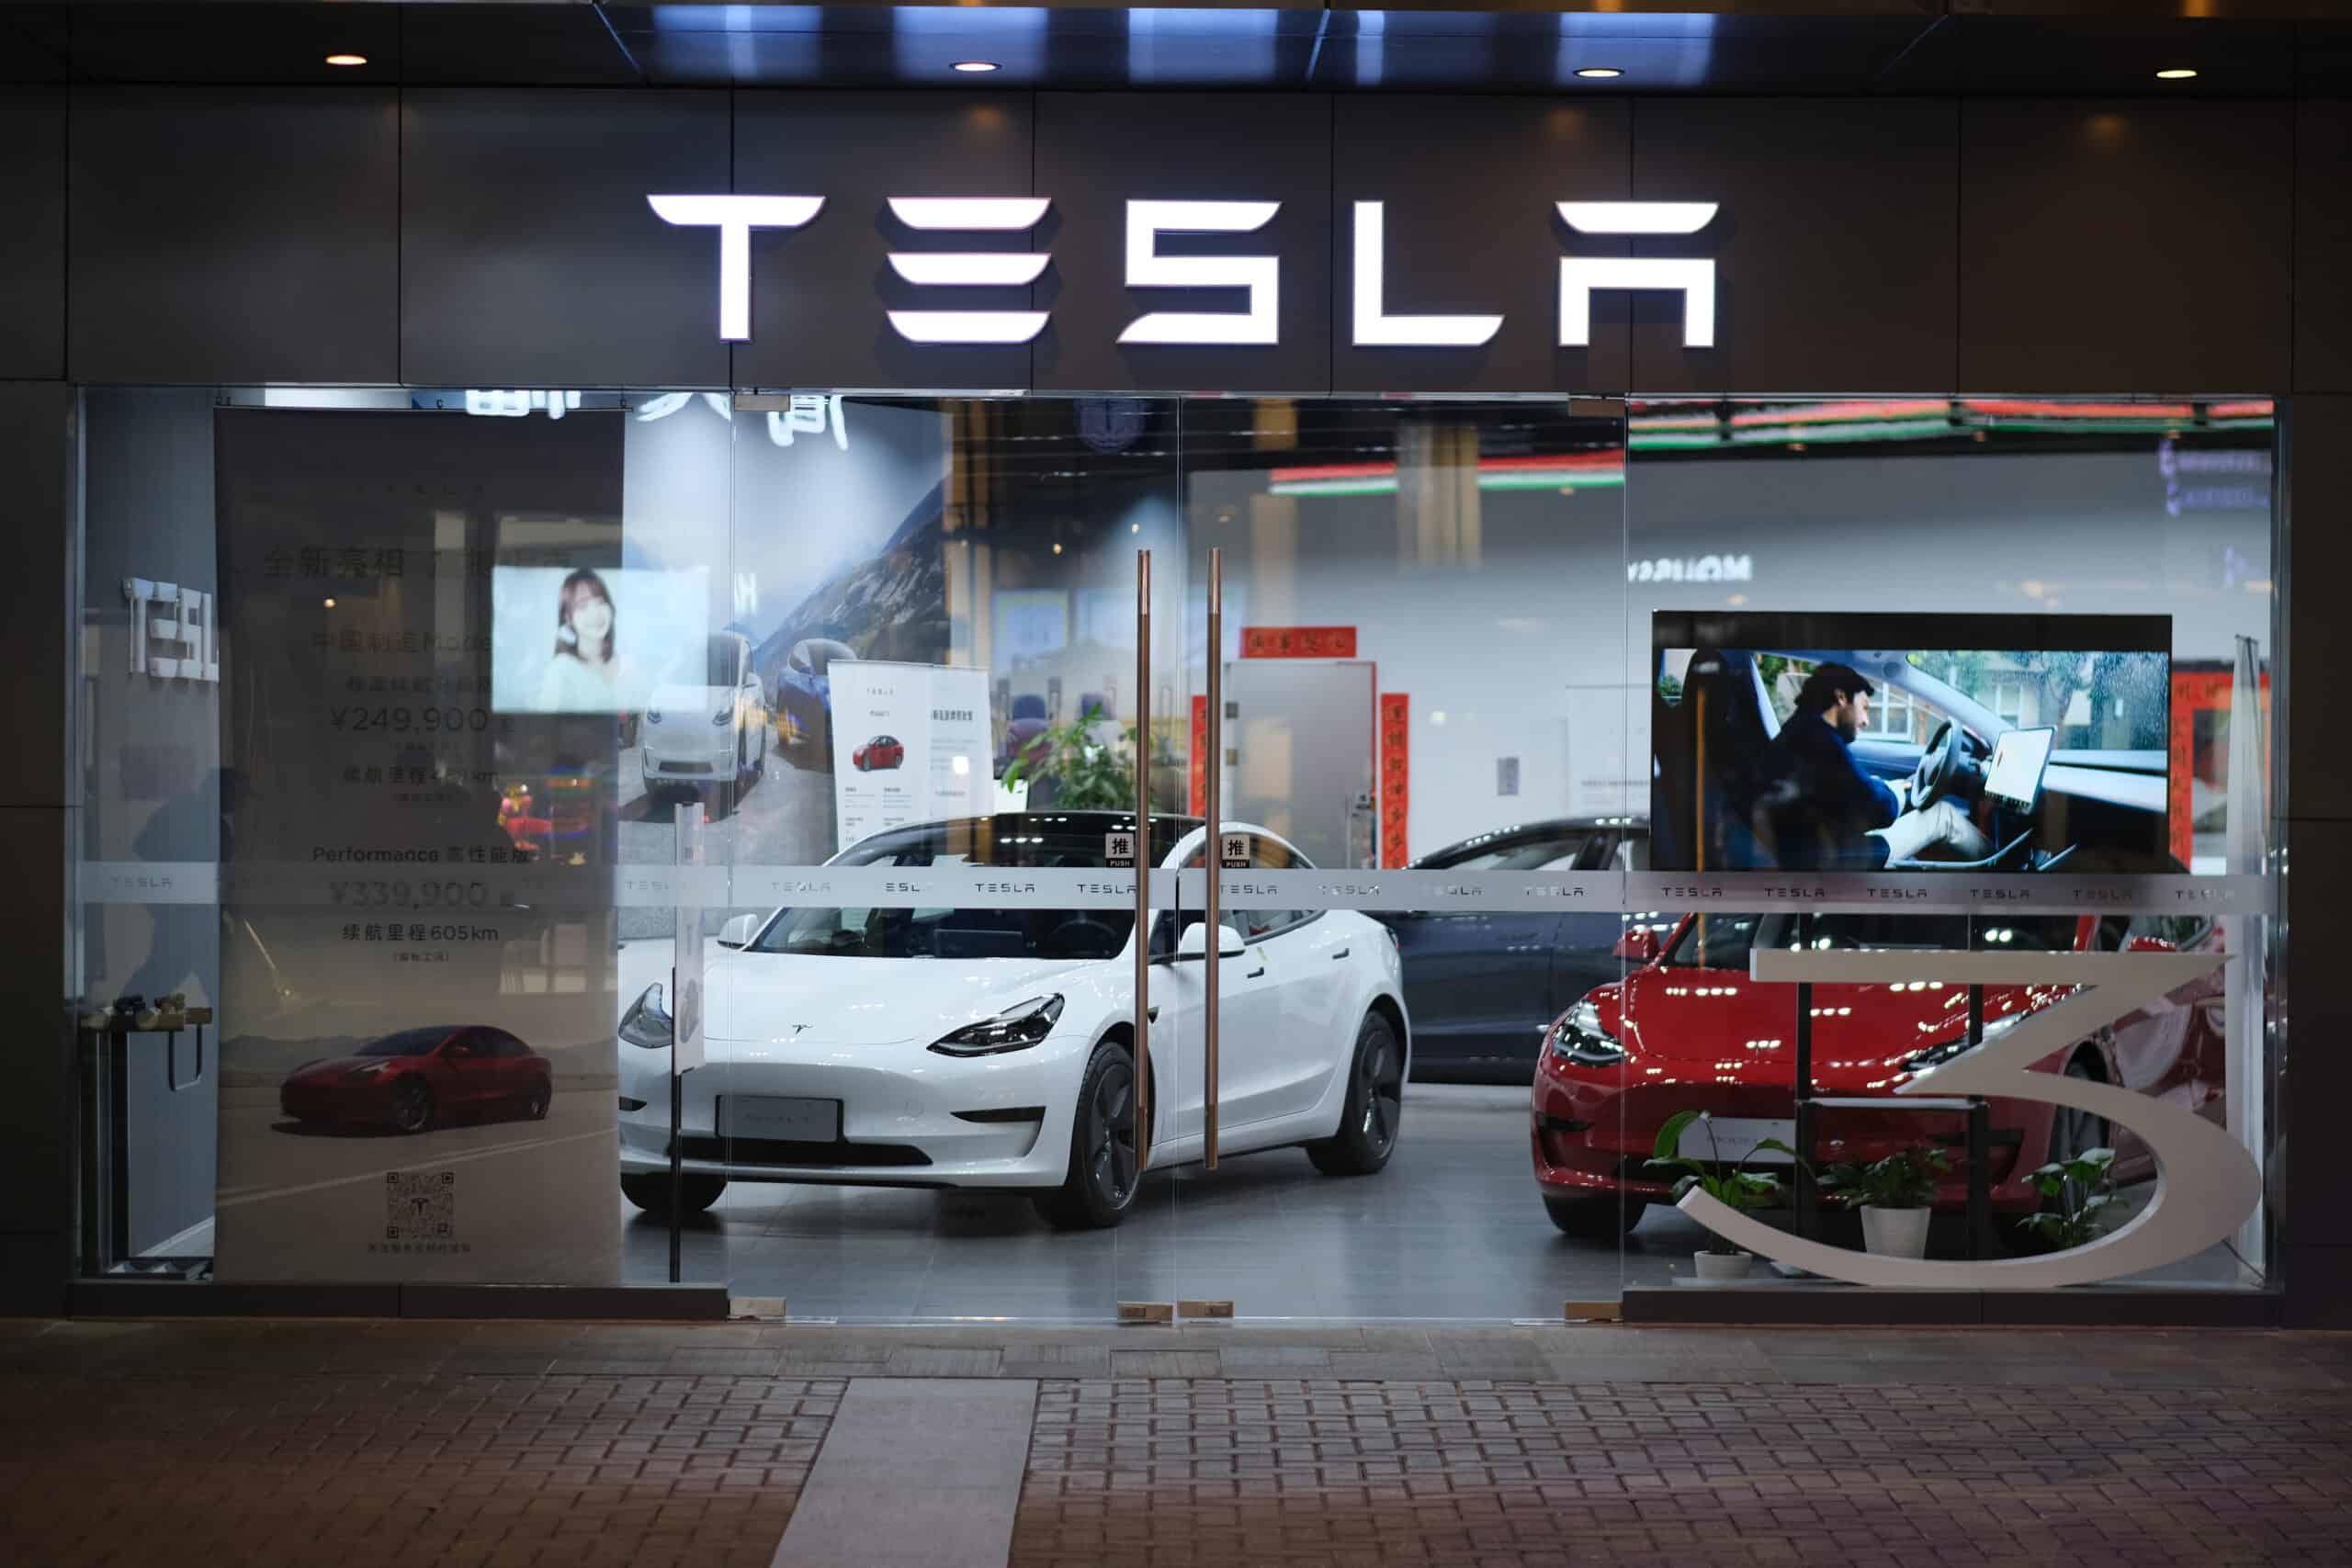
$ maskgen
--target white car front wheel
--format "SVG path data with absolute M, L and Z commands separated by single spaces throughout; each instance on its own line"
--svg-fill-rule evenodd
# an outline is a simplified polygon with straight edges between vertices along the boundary
M 1062 1186 L 1032 1200 L 1041 1216 L 1058 1228 L 1102 1228 L 1116 1224 L 1133 1201 L 1140 1174 L 1137 1154 L 1136 1075 L 1132 1058 L 1124 1046 L 1109 1040 L 1096 1046 L 1080 1078 L 1072 1126 L 1069 1168 Z
M 1368 1175 L 1382 1169 L 1393 1152 L 1401 1123 L 1401 1097 L 1404 1071 L 1404 1050 L 1390 1019 L 1376 1008 L 1367 1013 L 1360 1028 L 1340 1126 L 1333 1137 L 1306 1145 L 1306 1151 L 1317 1171 L 1329 1176 Z

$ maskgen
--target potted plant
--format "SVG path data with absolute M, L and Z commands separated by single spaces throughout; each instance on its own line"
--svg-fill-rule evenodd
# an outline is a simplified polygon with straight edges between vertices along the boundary
M 1724 1161 L 1711 1116 L 1704 1111 L 1688 1110 L 1668 1118 L 1658 1132 L 1649 1167 L 1681 1169 L 1684 1173 L 1671 1190 L 1678 1200 L 1694 1188 L 1745 1214 L 1776 1201 L 1781 1191 L 1781 1179 L 1770 1172 L 1747 1169 L 1747 1162 L 1762 1152 L 1777 1152 L 1798 1161 L 1796 1150 L 1778 1139 L 1761 1139 L 1735 1163 Z M 1711 1235 L 1707 1247 L 1693 1254 L 1695 1273 L 1702 1281 L 1746 1278 L 1755 1257 L 1719 1235 Z M 1703 1164 L 1680 1154 L 1683 1133 L 1695 1122 L 1706 1127 L 1711 1157 Z
M 1028 741 L 1003 773 L 1003 783 L 1010 788 L 1025 781 L 1048 783 L 1052 792 L 1038 791 L 1035 804 L 1068 809 L 1133 809 L 1135 799 L 1133 756 L 1137 740 L 1135 726 L 1123 726 L 1120 734 L 1124 750 L 1100 742 L 1095 728 L 1109 718 L 1099 706 L 1091 705 L 1073 722 L 1046 728 Z
M 1869 1164 L 1841 1164 L 1824 1173 L 1823 1185 L 1860 1211 L 1865 1249 L 1871 1254 L 1910 1258 L 1924 1258 L 1934 1195 L 1941 1179 L 1952 1168 L 1948 1153 L 1939 1147 L 1915 1145 Z
M 2106 1228 L 2105 1210 L 2115 1201 L 2110 1168 L 2115 1156 L 2114 1149 L 2098 1146 L 2066 1160 L 2049 1163 L 2031 1173 L 2030 1179 L 2051 1206 L 2018 1222 L 2019 1227 L 2052 1252 L 2084 1246 L 2096 1239 Z

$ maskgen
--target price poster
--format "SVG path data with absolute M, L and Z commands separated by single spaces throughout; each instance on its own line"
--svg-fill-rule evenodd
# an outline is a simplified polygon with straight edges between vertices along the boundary
M 843 850 L 877 831 L 913 823 L 991 815 L 995 805 L 988 671 L 978 669 L 868 660 L 840 660 L 831 667 L 837 841 Z
M 612 876 L 617 706 L 580 699 L 502 705 L 492 680 L 497 636 L 529 637 L 539 663 L 559 662 L 568 694 L 611 688 L 632 627 L 597 585 L 619 568 L 623 416 L 580 414 L 559 423 L 351 411 L 228 410 L 215 423 L 223 691 L 222 1003 L 216 1269 L 222 1280 L 608 1283 L 619 1279 Z M 492 578 L 524 568 L 549 582 L 538 614 L 495 625 Z

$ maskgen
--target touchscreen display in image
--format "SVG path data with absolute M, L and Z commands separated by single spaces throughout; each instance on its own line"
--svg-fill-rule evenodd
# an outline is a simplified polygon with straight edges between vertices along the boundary
M 1652 618 L 1652 864 L 1660 870 L 2158 872 L 2183 870 L 2167 852 L 2170 618 L 2161 616 L 1657 612 Z

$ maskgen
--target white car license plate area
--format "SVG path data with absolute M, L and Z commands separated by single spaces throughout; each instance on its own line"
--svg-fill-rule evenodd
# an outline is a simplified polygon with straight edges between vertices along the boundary
M 1758 1144 L 1769 1138 L 1793 1145 L 1795 1137 L 1794 1119 L 1716 1118 L 1690 1122 L 1680 1134 L 1677 1152 L 1683 1157 L 1707 1163 L 1718 1159 L 1729 1165 L 1746 1159 L 1752 1165 L 1791 1165 L 1790 1156 L 1774 1151 L 1757 1152 Z
M 719 1096 L 718 1103 L 718 1131 L 722 1137 L 801 1142 L 831 1143 L 838 1141 L 842 1106 L 839 1100 L 765 1096 Z

